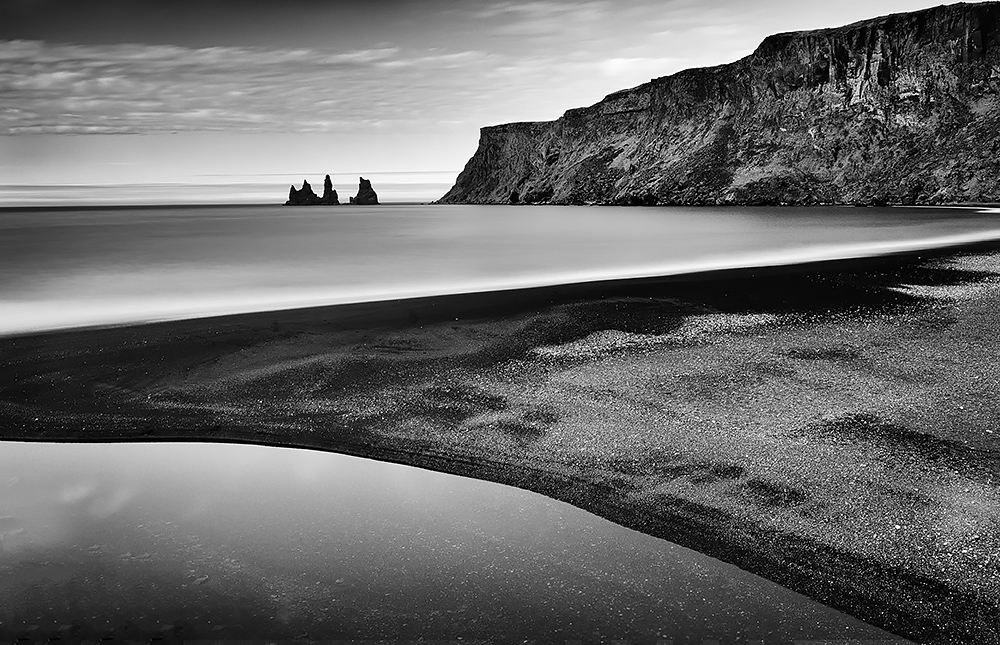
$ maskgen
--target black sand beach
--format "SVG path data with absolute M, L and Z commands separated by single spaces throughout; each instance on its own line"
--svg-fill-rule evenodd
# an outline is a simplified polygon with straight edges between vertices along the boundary
M 247 442 L 338 451 L 511 484 L 558 498 L 630 527 L 718 557 L 907 638 L 929 643 L 1000 643 L 1000 489 L 1000 377 L 995 339 L 1000 322 L 1000 244 L 885 257 L 688 276 L 300 310 L 0 338 L 0 439 L 66 441 L 178 440 Z

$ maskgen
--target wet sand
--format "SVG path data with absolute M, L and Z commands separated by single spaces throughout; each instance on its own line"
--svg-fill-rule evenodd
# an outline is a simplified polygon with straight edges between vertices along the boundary
M 1000 321 L 1000 245 L 980 245 L 949 251 L 678 277 L 278 312 L 0 339 L 0 439 L 53 441 L 210 440 L 310 447 L 404 463 L 515 485 L 563 500 L 622 524 L 720 558 L 907 638 L 930 643 L 1000 643 L 1000 398 L 1000 365 L 996 342 Z

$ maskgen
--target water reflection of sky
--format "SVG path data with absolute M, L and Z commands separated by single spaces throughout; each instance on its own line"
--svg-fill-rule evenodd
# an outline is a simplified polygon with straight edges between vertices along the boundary
M 74 623 L 77 636 L 154 632 L 191 638 L 301 637 L 486 638 L 594 639 L 595 634 L 651 640 L 661 637 L 700 643 L 702 638 L 788 642 L 795 638 L 886 638 L 885 634 L 761 579 L 672 544 L 622 528 L 570 506 L 513 488 L 402 466 L 332 454 L 288 449 L 212 444 L 30 444 L 0 443 L 0 540 L 0 597 L 11 599 L 0 613 L 0 635 L 9 636 L 35 625 L 34 635 L 61 635 Z

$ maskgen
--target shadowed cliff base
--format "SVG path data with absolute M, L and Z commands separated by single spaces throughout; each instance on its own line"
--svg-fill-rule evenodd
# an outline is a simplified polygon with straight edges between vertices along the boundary
M 306 447 L 384 459 L 516 485 L 560 499 L 631 527 L 719 557 L 902 636 L 929 643 L 998 643 L 1000 513 L 996 333 L 1000 326 L 1000 252 L 987 244 L 973 249 L 685 277 L 344 306 L 0 339 L 0 433 L 6 439 L 64 441 L 177 440 L 233 441 Z
M 687 70 L 609 95 L 595 105 L 569 110 L 557 121 L 507 124 L 482 128 L 478 149 L 441 203 L 680 204 L 810 205 L 815 204 L 944 204 L 1000 201 L 1000 18 L 1000 2 L 952 5 L 872 19 L 843 27 L 768 36 L 753 54 L 728 65 Z

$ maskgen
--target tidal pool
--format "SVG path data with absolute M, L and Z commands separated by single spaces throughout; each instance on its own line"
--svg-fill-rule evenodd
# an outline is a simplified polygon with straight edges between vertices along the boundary
M 885 632 L 727 564 L 673 544 L 619 526 L 567 504 L 515 488 L 410 467 L 330 453 L 260 446 L 196 443 L 61 444 L 0 442 L 0 637 L 32 639 L 364 639 L 581 642 L 609 641 L 695 643 L 784 643 L 856 639 L 901 642 Z

